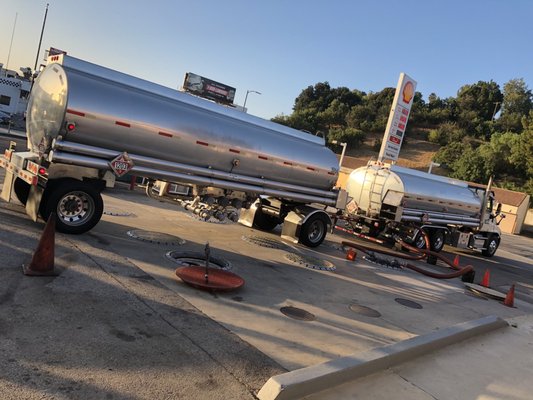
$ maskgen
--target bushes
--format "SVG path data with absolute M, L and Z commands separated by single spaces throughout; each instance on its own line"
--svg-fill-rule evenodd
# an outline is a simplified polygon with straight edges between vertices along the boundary
M 366 134 L 361 130 L 353 128 L 331 128 L 328 133 L 328 142 L 335 140 L 340 143 L 345 141 L 349 147 L 360 145 L 366 138 Z

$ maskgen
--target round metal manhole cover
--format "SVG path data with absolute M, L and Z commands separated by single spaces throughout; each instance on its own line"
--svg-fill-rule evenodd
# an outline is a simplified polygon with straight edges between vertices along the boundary
M 282 313 L 288 317 L 298 320 L 303 321 L 312 321 L 316 320 L 316 316 L 313 314 L 305 310 L 298 308 L 290 306 L 288 306 L 280 308 L 281 313 Z
M 395 301 L 400 304 L 410 308 L 417 309 L 422 309 L 423 307 L 422 305 L 414 301 L 408 299 L 402 298 L 395 298 Z
M 219 291 L 226 292 L 236 290 L 244 285 L 244 279 L 233 273 L 225 270 L 217 269 L 210 269 L 207 274 L 205 268 L 198 266 L 184 266 L 176 269 L 175 273 L 182 281 L 189 285 L 198 289 L 214 292 Z
M 183 267 L 190 266 L 198 266 L 205 267 L 206 261 L 205 257 L 205 253 L 197 252 L 190 252 L 170 251 L 166 253 L 166 257 L 172 261 Z M 209 268 L 215 268 L 223 270 L 231 270 L 232 266 L 229 261 L 216 257 L 210 256 L 209 261 Z
M 285 259 L 296 264 L 304 266 L 310 268 L 318 270 L 329 271 L 336 271 L 336 266 L 329 261 L 309 256 L 302 256 L 292 253 L 286 253 L 284 256 Z
M 364 316 L 376 318 L 381 317 L 381 315 L 378 311 L 368 307 L 359 305 L 357 304 L 351 304 L 349 307 L 351 311 Z
M 103 214 L 111 216 L 120 216 L 122 217 L 133 216 L 134 214 L 130 212 L 122 210 L 122 209 L 116 207 L 110 206 L 106 206 L 103 212 Z
M 287 245 L 279 240 L 272 238 L 264 236 L 242 236 L 243 240 L 249 243 L 262 247 L 274 249 L 286 249 Z
M 185 244 L 186 242 L 185 240 L 173 235 L 158 232 L 141 230 L 131 230 L 127 231 L 127 235 L 135 239 L 140 240 L 146 242 L 164 245 L 179 246 Z

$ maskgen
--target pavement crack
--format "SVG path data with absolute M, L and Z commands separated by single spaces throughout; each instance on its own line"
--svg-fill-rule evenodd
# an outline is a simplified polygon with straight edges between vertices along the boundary
M 408 379 L 397 372 L 395 372 L 398 377 L 399 377 L 412 386 L 423 392 L 435 400 L 439 400 L 439 399 L 429 392 L 421 387 L 417 385 Z

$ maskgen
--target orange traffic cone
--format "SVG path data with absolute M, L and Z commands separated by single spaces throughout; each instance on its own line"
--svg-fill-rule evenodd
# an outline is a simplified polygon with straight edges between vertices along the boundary
M 514 299 L 515 285 L 513 284 L 507 294 L 505 299 L 503 303 L 504 305 L 510 307 L 514 307 Z
M 24 274 L 30 276 L 53 276 L 58 274 L 54 270 L 54 260 L 55 256 L 54 252 L 55 230 L 55 225 L 56 217 L 55 213 L 51 213 L 46 224 L 38 244 L 37 248 L 34 253 L 31 261 L 29 265 L 24 265 L 22 266 Z
M 484 274 L 482 281 L 480 285 L 489 288 L 490 286 L 489 282 L 490 280 L 490 271 L 491 270 L 487 269 Z
M 455 267 L 459 267 L 459 255 L 456 255 L 453 262 L 453 266 Z
M 350 248 L 350 250 L 349 248 L 346 255 L 346 259 L 350 261 L 354 261 L 356 257 L 356 253 L 357 254 L 355 250 Z

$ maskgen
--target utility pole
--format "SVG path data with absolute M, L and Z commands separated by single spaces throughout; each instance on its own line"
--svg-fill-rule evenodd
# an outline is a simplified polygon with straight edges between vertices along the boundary
M 6 70 L 10 69 L 9 68 L 9 64 L 12 47 L 15 30 L 17 21 L 18 13 L 16 13 L 13 28 L 9 49 L 6 66 Z
M 38 48 L 35 63 L 34 69 L 34 73 L 36 72 L 39 57 L 41 45 L 45 27 L 47 16 L 48 11 L 49 3 L 47 3 L 44 18 L 41 33 Z

